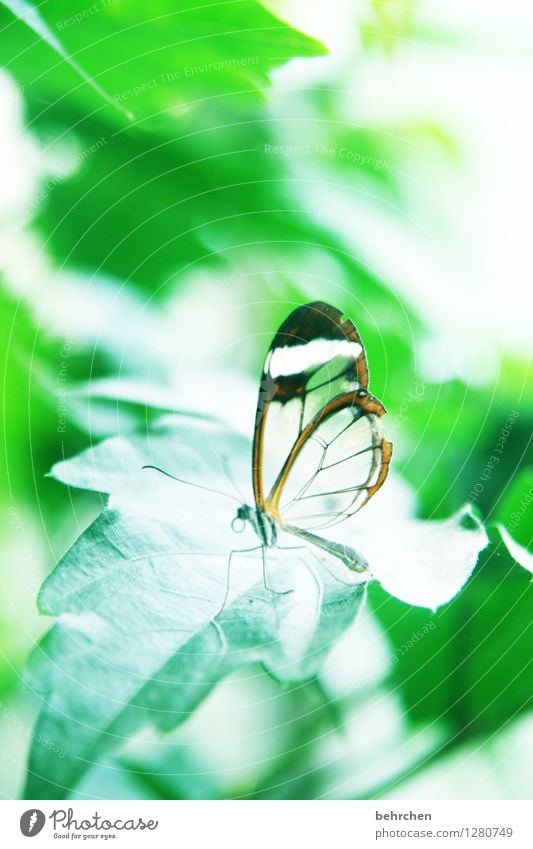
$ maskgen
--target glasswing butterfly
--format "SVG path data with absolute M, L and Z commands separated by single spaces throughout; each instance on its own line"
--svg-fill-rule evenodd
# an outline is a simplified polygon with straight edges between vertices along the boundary
M 250 524 L 259 538 L 259 546 L 232 551 L 228 558 L 226 592 L 219 613 L 224 609 L 228 597 L 231 562 L 234 555 L 261 549 L 264 583 L 267 588 L 265 551 L 270 547 L 285 548 L 277 543 L 280 530 L 296 536 L 336 557 L 353 572 L 364 572 L 369 568 L 365 560 L 355 549 L 314 532 L 328 529 L 358 512 L 381 487 L 387 477 L 393 446 L 383 435 L 380 420 L 386 411 L 382 403 L 368 391 L 369 376 L 365 350 L 354 324 L 338 309 L 323 302 L 314 302 L 296 308 L 281 325 L 268 350 L 263 369 L 256 412 L 252 453 L 252 475 L 254 506 L 241 504 L 231 526 L 237 531 L 237 523 Z M 198 484 L 199 488 L 216 491 Z
M 255 506 L 240 505 L 235 519 L 250 523 L 258 536 L 262 550 L 277 545 L 278 531 L 282 530 L 310 542 L 338 558 L 352 570 L 363 573 L 368 567 L 356 550 L 312 532 L 326 529 L 354 515 L 381 487 L 387 477 L 393 445 L 384 438 L 380 424 L 385 408 L 368 390 L 369 375 L 364 347 L 353 323 L 336 308 L 323 302 L 313 302 L 295 309 L 281 325 L 270 346 L 264 364 L 256 413 L 253 444 L 252 478 Z

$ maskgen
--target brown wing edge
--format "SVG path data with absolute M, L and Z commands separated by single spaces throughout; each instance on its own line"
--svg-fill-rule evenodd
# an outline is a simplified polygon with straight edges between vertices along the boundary
M 355 361 L 354 368 L 355 377 L 361 389 L 366 390 L 368 386 L 369 374 L 364 345 L 354 324 L 350 319 L 342 320 L 343 312 L 337 308 L 319 300 L 300 306 L 293 310 L 280 326 L 270 345 L 265 358 L 266 363 L 272 350 L 278 347 L 300 344 L 317 338 L 336 339 L 347 339 L 361 345 L 361 352 Z M 262 461 L 265 427 L 270 403 L 276 399 L 285 404 L 290 398 L 302 393 L 309 378 L 306 374 L 290 377 L 286 386 L 278 380 L 278 385 L 270 385 L 264 365 L 256 410 L 252 454 L 252 483 L 256 507 L 265 510 L 267 502 L 263 489 L 262 472 Z
M 320 410 L 304 429 L 296 441 L 279 474 L 267 498 L 263 503 L 263 509 L 277 521 L 283 523 L 279 511 L 279 503 L 285 483 L 301 449 L 317 427 L 326 419 L 340 410 L 357 406 L 362 410 L 362 416 L 383 416 L 387 411 L 379 400 L 366 391 L 359 391 L 338 395 Z M 392 444 L 382 437 L 379 447 L 381 451 L 381 466 L 377 481 L 367 488 L 367 497 L 361 506 L 366 503 L 381 487 L 387 476 L 392 454 Z
M 340 340 L 346 339 L 361 345 L 362 350 L 355 362 L 354 374 L 361 389 L 367 389 L 369 376 L 365 350 L 359 334 L 353 322 L 348 318 L 343 320 L 343 311 L 324 302 L 316 301 L 297 307 L 280 326 L 270 346 L 267 356 L 274 348 L 301 344 L 315 339 Z

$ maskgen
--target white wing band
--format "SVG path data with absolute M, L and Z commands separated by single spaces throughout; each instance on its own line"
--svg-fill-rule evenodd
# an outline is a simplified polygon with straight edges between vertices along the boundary
M 335 340 L 317 339 L 300 345 L 286 346 L 272 350 L 265 365 L 265 371 L 275 379 L 276 377 L 302 373 L 310 369 L 323 364 L 336 357 L 356 360 L 362 351 L 362 346 L 358 343 L 347 340 Z

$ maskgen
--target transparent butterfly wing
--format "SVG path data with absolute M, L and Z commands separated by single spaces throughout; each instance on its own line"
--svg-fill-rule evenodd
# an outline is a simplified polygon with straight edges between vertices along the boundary
M 380 487 L 386 477 L 390 460 L 391 446 L 383 436 L 380 420 L 383 408 L 370 394 L 338 396 L 343 401 L 333 408 L 331 414 L 316 417 L 309 425 L 309 432 L 299 448 L 293 452 L 283 480 L 267 502 L 276 512 L 283 524 L 311 530 L 325 529 L 355 514 Z
M 260 390 L 254 438 L 253 478 L 256 504 L 283 523 L 309 529 L 327 527 L 354 514 L 381 485 L 386 476 L 392 447 L 383 437 L 379 420 L 385 411 L 380 402 L 368 393 L 368 371 L 364 349 L 356 329 L 350 320 L 343 321 L 341 312 L 332 306 L 318 302 L 297 308 L 281 326 L 271 345 L 265 361 Z

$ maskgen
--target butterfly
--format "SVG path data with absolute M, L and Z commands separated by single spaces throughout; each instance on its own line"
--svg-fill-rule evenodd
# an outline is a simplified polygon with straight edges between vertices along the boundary
M 296 308 L 280 326 L 267 352 L 262 374 L 255 420 L 252 455 L 252 476 L 254 505 L 241 504 L 233 521 L 251 525 L 258 537 L 263 554 L 270 547 L 278 545 L 279 532 L 284 531 L 318 547 L 339 559 L 350 570 L 363 573 L 368 567 L 363 557 L 351 547 L 331 540 L 320 533 L 356 514 L 381 487 L 387 477 L 393 446 L 383 435 L 380 419 L 386 411 L 382 403 L 368 391 L 369 374 L 364 346 L 354 324 L 338 309 L 324 302 L 313 302 Z
M 266 552 L 271 547 L 286 548 L 277 542 L 281 531 L 300 538 L 334 556 L 352 571 L 365 572 L 369 568 L 363 556 L 353 548 L 324 536 L 322 532 L 356 514 L 381 487 L 387 477 L 393 446 L 383 435 L 380 420 L 386 411 L 381 402 L 368 391 L 369 374 L 364 346 L 352 320 L 343 319 L 342 311 L 323 302 L 314 302 L 296 308 L 281 325 L 268 350 L 263 368 L 256 410 L 252 455 L 252 477 L 254 505 L 240 504 L 232 524 L 234 530 L 250 525 L 259 539 L 259 546 L 233 550 L 228 557 L 225 595 L 217 616 L 223 611 L 229 595 L 231 562 L 234 555 L 261 550 L 265 588 L 277 593 L 267 583 Z M 204 485 L 184 480 L 153 465 L 144 465 L 143 469 L 154 469 L 180 482 L 221 495 L 227 495 Z

